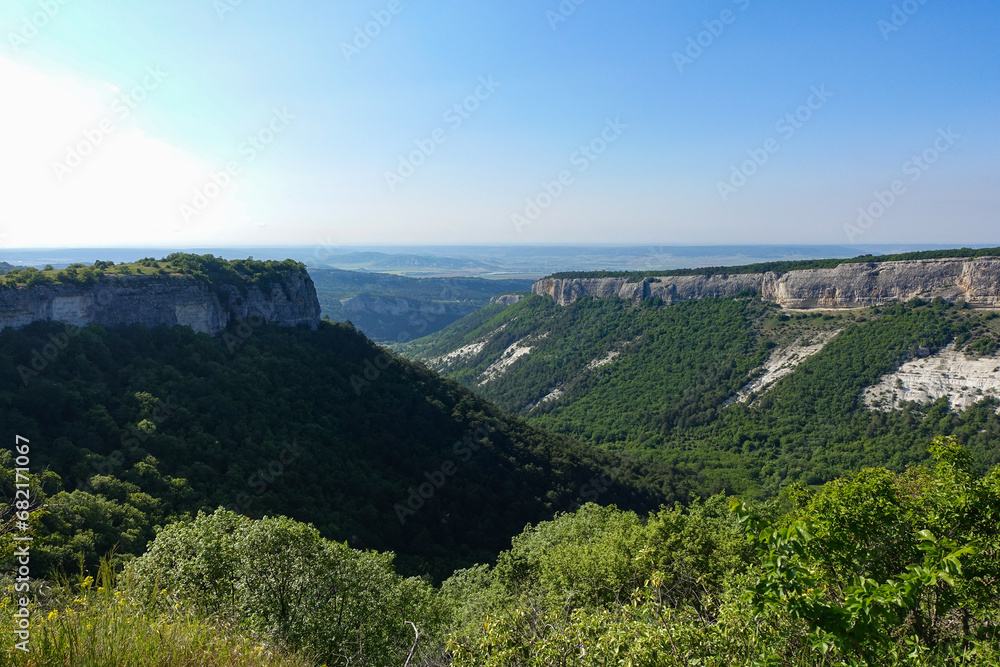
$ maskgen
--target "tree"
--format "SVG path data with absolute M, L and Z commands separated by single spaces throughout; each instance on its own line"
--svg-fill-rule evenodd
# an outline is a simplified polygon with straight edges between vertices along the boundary
M 776 525 L 756 519 L 738 500 L 732 506 L 747 528 L 747 539 L 756 546 L 763 571 L 752 592 L 758 615 L 787 614 L 806 623 L 812 645 L 824 653 L 832 651 L 855 664 L 884 664 L 905 655 L 916 656 L 966 646 L 971 635 L 990 628 L 998 611 L 993 587 L 1000 578 L 997 555 L 1000 547 L 1000 490 L 996 468 L 983 478 L 971 473 L 971 459 L 954 438 L 937 438 L 930 450 L 937 463 L 932 469 L 914 468 L 900 475 L 879 469 L 867 469 L 846 480 L 830 483 L 811 497 L 800 489 L 792 493 L 800 508 Z
M 228 618 L 263 636 L 275 636 L 294 650 L 304 650 L 334 664 L 401 665 L 412 647 L 412 633 L 405 623 L 409 621 L 434 635 L 442 621 L 441 606 L 433 589 L 419 579 L 402 579 L 392 568 L 393 555 L 351 550 L 348 545 L 324 540 L 314 527 L 282 517 L 268 517 L 255 521 L 221 509 L 210 515 L 200 513 L 194 520 L 175 523 L 161 531 L 145 555 L 130 564 L 128 572 L 140 585 L 153 589 L 165 588 L 178 602 L 196 605 L 203 613 Z

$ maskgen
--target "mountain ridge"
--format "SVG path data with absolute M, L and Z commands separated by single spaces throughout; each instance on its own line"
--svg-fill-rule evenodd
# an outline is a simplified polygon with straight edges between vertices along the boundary
M 952 303 L 963 301 L 974 307 L 1000 308 L 1000 257 L 978 258 L 939 258 L 882 262 L 844 263 L 832 268 L 803 269 L 785 272 L 743 273 L 676 276 L 645 276 L 635 283 L 632 276 L 602 277 L 549 277 L 536 282 L 531 289 L 533 294 L 550 297 L 563 307 L 583 296 L 598 298 L 618 297 L 636 304 L 647 298 L 660 299 L 667 304 L 693 299 L 724 298 L 753 294 L 786 308 L 799 309 L 829 308 L 834 309 L 871 307 L 903 302 L 916 298 L 941 298 Z

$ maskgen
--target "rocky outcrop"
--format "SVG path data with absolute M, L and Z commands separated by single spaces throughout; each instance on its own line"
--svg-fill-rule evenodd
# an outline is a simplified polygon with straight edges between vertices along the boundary
M 490 300 L 490 304 L 499 304 L 505 306 L 510 306 L 519 303 L 524 297 L 520 294 L 507 294 L 494 296 Z
M 37 321 L 50 320 L 80 326 L 95 324 L 110 327 L 133 324 L 156 326 L 161 324 L 189 326 L 196 331 L 213 335 L 221 334 L 229 322 L 245 319 L 287 326 L 305 324 L 316 329 L 320 320 L 320 308 L 313 282 L 305 271 L 287 273 L 281 283 L 273 283 L 265 293 L 256 285 L 211 284 L 188 277 L 126 276 L 106 278 L 93 285 L 71 284 L 0 289 L 0 328 L 8 327 L 21 328 Z
M 896 372 L 886 376 L 877 384 L 865 390 L 863 400 L 867 408 L 888 411 L 905 408 L 907 401 L 925 405 L 946 396 L 954 410 L 963 410 L 985 399 L 1000 397 L 1000 357 L 990 356 L 977 358 L 968 356 L 953 343 L 934 355 L 920 353 L 917 358 L 902 365 Z
M 792 271 L 785 273 L 775 273 L 643 278 L 640 282 L 628 282 L 628 278 L 548 278 L 536 282 L 531 290 L 534 294 L 552 297 L 559 305 L 567 305 L 582 296 L 601 298 L 617 297 L 637 303 L 646 297 L 658 297 L 668 304 L 685 300 L 718 297 L 733 297 L 743 293 L 755 292 L 764 299 L 792 309 L 826 308 L 833 309 L 869 307 L 905 301 L 918 297 L 930 300 L 939 296 L 950 302 L 963 300 L 975 307 L 1000 308 L 1000 258 L 940 259 L 842 264 L 835 268 Z

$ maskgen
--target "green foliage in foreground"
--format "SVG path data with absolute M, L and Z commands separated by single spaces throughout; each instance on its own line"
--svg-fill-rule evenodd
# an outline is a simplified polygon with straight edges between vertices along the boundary
M 135 576 L 140 586 L 153 592 L 165 588 L 168 598 L 208 616 L 234 620 L 255 636 L 274 638 L 287 647 L 316 657 L 320 662 L 349 665 L 403 665 L 415 639 L 405 622 L 418 623 L 425 634 L 441 636 L 442 611 L 432 588 L 421 579 L 404 579 L 394 572 L 391 554 L 355 551 L 344 544 L 324 540 L 314 528 L 283 518 L 266 518 L 257 522 L 221 509 L 211 515 L 199 515 L 194 521 L 173 524 L 161 532 L 146 554 L 132 563 L 127 573 Z M 425 642 L 420 651 L 433 651 L 435 647 Z
M 79 576 L 72 583 L 65 578 L 53 587 L 43 582 L 31 610 L 30 640 L 27 653 L 14 647 L 15 608 L 11 595 L 0 598 L 0 634 L 5 638 L 0 654 L 0 666 L 51 667 L 252 667 L 263 665 L 278 667 L 311 667 L 317 663 L 302 655 L 294 655 L 269 638 L 251 638 L 232 623 L 207 618 L 192 609 L 168 602 L 164 591 L 156 591 L 152 595 L 140 594 L 138 588 L 126 581 L 115 583 L 109 566 L 105 564 L 98 578 Z
M 873 468 L 809 494 L 801 488 L 790 494 L 795 507 L 778 518 L 773 504 L 751 508 L 736 500 L 731 514 L 721 496 L 685 509 L 663 510 L 644 521 L 632 514 L 590 505 L 524 532 L 493 568 L 459 572 L 442 587 L 445 594 L 466 602 L 462 627 L 449 639 L 456 665 L 499 667 L 591 665 L 817 665 L 995 665 L 1000 658 L 1000 606 L 994 590 L 1000 581 L 1000 468 L 981 478 L 969 473 L 967 456 L 953 440 L 939 440 L 934 449 L 937 465 L 896 474 Z
M 598 667 L 795 665 L 813 667 L 996 665 L 1000 659 L 1000 602 L 995 593 L 1000 577 L 1000 467 L 980 477 L 971 471 L 968 453 L 952 439 L 937 439 L 931 450 L 936 463 L 900 474 L 874 467 L 811 492 L 793 486 L 784 501 L 749 502 L 719 496 L 642 515 L 592 504 L 526 528 L 495 563 L 457 571 L 439 587 L 395 573 L 392 555 L 358 550 L 323 539 L 313 527 L 281 517 L 251 520 L 222 509 L 161 529 L 145 555 L 128 563 L 116 586 L 105 564 L 97 587 L 81 573 L 75 584 L 36 590 L 31 653 L 0 652 L 0 665 L 315 665 L 371 667 Z M 0 604 L 0 630 L 9 633 L 13 610 L 10 592 Z

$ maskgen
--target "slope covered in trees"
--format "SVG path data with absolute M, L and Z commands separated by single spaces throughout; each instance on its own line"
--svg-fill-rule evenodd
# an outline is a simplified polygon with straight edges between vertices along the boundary
M 985 465 L 999 460 L 995 443 L 1000 434 L 995 402 L 987 400 L 962 413 L 950 412 L 947 400 L 888 413 L 868 411 L 859 400 L 864 390 L 924 348 L 933 353 L 954 340 L 970 354 L 988 353 L 998 336 L 996 314 L 965 309 L 939 301 L 836 313 L 783 313 L 779 307 L 751 298 L 690 301 L 667 306 L 651 300 L 635 306 L 618 299 L 583 299 L 562 308 L 544 297 L 533 297 L 509 308 L 483 310 L 436 334 L 399 348 L 401 353 L 427 363 L 532 423 L 613 450 L 667 462 L 705 479 L 704 491 L 730 490 L 771 495 L 791 481 L 817 485 L 868 465 L 888 465 L 898 469 L 926 457 L 921 443 L 937 435 L 957 435 Z M 817 355 L 807 359 L 765 393 L 744 404 L 731 399 L 756 376 L 773 349 L 801 347 L 837 334 Z
M 252 516 L 280 514 L 313 523 L 328 539 L 349 540 L 352 546 L 396 551 L 402 571 L 443 576 L 462 564 L 489 560 L 525 525 L 584 502 L 602 475 L 614 470 L 615 484 L 599 486 L 606 501 L 641 510 L 687 495 L 688 487 L 665 466 L 640 466 L 569 438 L 545 432 L 499 410 L 462 387 L 404 359 L 393 357 L 347 326 L 327 323 L 318 331 L 251 326 L 240 321 L 217 340 L 182 327 L 104 329 L 95 325 L 67 335 L 59 323 L 37 323 L 23 330 L 0 331 L 0 430 L 29 438 L 48 507 L 34 562 L 39 573 L 57 564 L 72 570 L 81 551 L 91 564 L 115 544 L 122 553 L 142 553 L 155 527 L 200 509 L 227 507 Z M 24 382 L 18 370 L 40 350 L 59 350 L 38 374 Z

